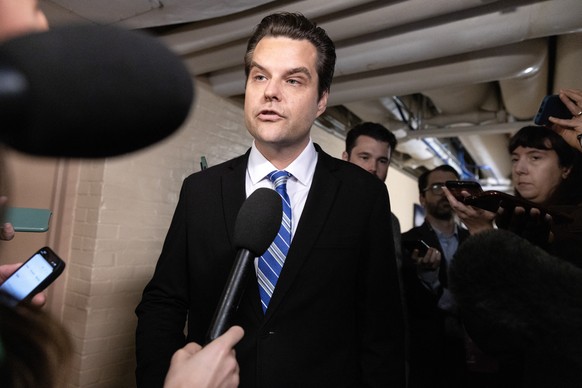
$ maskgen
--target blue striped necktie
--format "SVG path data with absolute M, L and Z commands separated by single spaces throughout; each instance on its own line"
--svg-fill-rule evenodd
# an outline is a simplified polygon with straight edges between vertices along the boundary
M 282 198 L 282 206 L 283 210 L 282 223 L 278 233 L 275 239 L 265 253 L 259 258 L 257 275 L 263 312 L 266 312 L 268 306 L 287 255 L 291 241 L 291 210 L 290 201 L 286 189 L 286 183 L 291 174 L 286 171 L 273 171 L 267 176 L 274 184 L 276 190 Z

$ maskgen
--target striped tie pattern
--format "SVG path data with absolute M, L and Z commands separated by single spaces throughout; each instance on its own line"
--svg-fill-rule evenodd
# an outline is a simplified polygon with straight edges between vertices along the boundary
M 283 211 L 281 227 L 275 239 L 265 253 L 259 258 L 257 275 L 263 312 L 266 312 L 268 306 L 287 255 L 291 240 L 291 210 L 290 201 L 286 189 L 287 181 L 291 174 L 286 171 L 276 171 L 270 173 L 268 177 L 274 184 L 276 190 L 282 198 L 282 205 Z

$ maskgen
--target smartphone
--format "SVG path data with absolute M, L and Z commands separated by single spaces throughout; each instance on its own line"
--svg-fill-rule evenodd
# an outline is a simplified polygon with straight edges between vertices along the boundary
M 17 207 L 8 207 L 4 217 L 4 222 L 9 222 L 13 225 L 15 232 L 46 232 L 49 228 L 49 224 L 52 213 L 52 211 L 48 209 L 29 208 Z
M 555 223 L 563 223 L 572 222 L 573 218 L 566 214 L 557 212 L 553 212 L 528 200 L 511 195 L 503 192 L 491 190 L 469 197 L 465 198 L 464 203 L 468 205 L 480 208 L 488 211 L 495 212 L 501 207 L 511 210 L 518 206 L 524 208 L 527 213 L 533 208 L 539 209 L 541 215 L 549 214 Z
M 481 185 L 475 181 L 465 181 L 459 180 L 461 181 L 446 181 L 445 185 L 447 188 L 456 199 L 463 202 L 465 197 L 461 194 L 462 190 L 468 192 L 471 196 L 476 195 L 483 192 Z
M 429 248 L 430 248 L 428 244 L 426 244 L 423 240 L 419 239 L 420 240 L 402 240 L 402 246 L 406 249 L 407 249 L 411 254 L 414 249 L 418 249 L 419 253 L 419 257 L 421 257 L 425 256 Z
M 545 126 L 550 126 L 553 124 L 548 120 L 549 116 L 564 119 L 571 119 L 573 115 L 566 106 L 560 99 L 558 95 L 549 95 L 545 96 L 535 117 L 534 118 L 534 123 L 538 125 Z
M 44 247 L 39 250 L 0 285 L 0 300 L 4 303 L 10 306 L 15 306 L 23 301 L 27 301 L 50 285 L 63 271 L 65 267 L 65 262 L 53 251 L 48 247 Z

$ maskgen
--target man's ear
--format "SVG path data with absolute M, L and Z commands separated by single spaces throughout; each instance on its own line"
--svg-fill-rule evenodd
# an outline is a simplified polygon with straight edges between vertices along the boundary
M 342 160 L 347 161 L 349 161 L 349 153 L 348 155 L 347 151 L 343 151 L 342 154 Z
M 326 110 L 329 93 L 328 91 L 325 91 L 322 95 L 318 102 L 318 106 L 317 117 L 324 113 L 325 109 Z

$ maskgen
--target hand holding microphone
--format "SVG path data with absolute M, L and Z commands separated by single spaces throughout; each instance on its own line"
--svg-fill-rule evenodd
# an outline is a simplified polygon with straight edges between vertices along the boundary
M 233 326 L 225 333 L 204 347 L 192 342 L 175 352 L 171 360 L 170 368 L 165 379 L 164 388 L 177 388 L 181 387 L 202 388 L 210 388 L 219 387 L 223 388 L 238 387 L 239 381 L 239 368 L 233 347 L 242 339 L 244 333 L 241 327 Z

